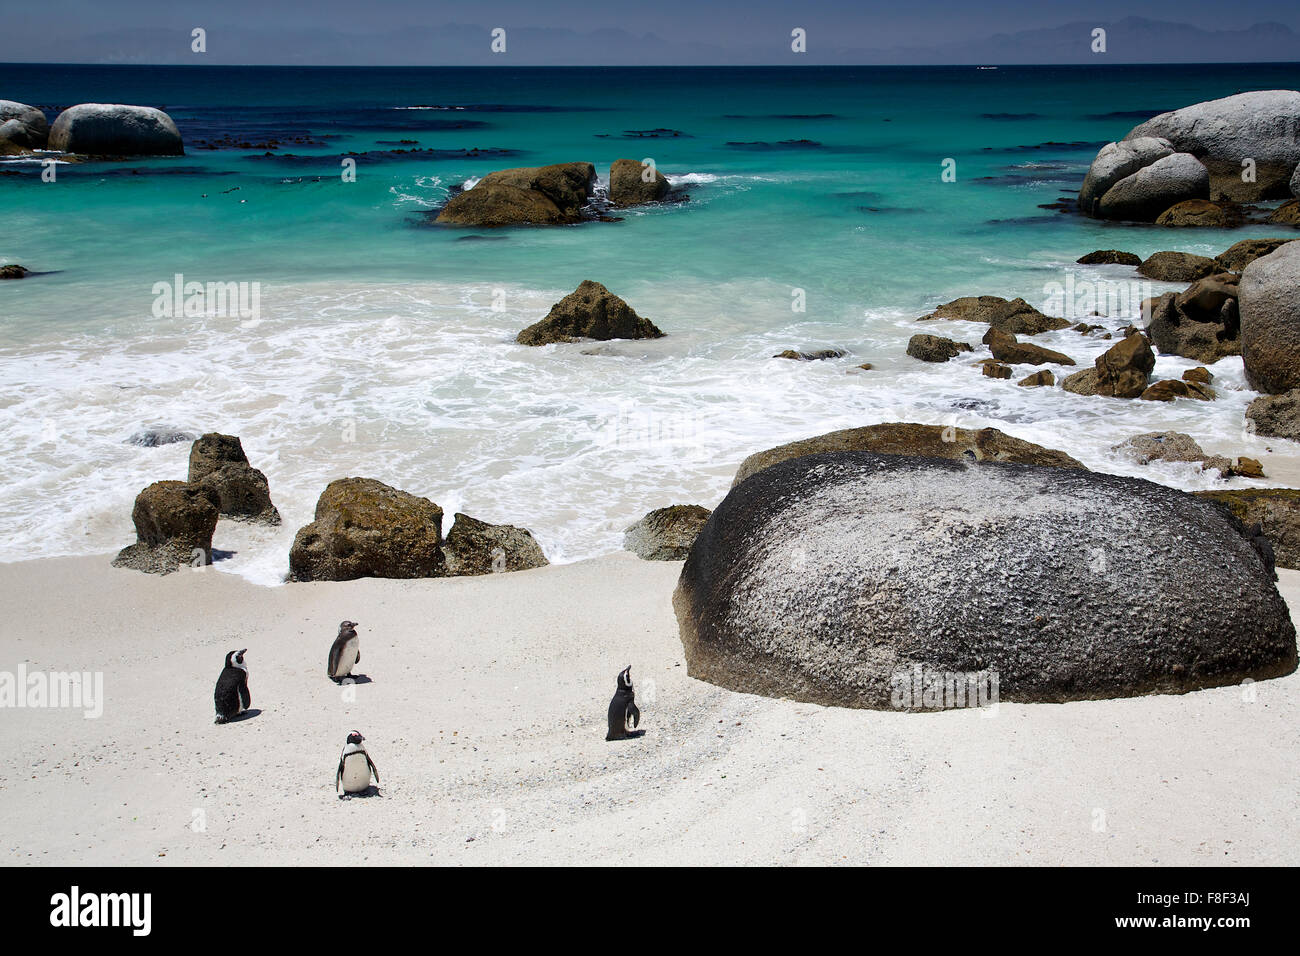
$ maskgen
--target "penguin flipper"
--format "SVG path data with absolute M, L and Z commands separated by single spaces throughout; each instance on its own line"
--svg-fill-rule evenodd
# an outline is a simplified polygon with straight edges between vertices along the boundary
M 636 728 L 639 723 L 640 714 L 639 710 L 634 703 L 629 703 L 627 711 L 627 717 L 631 727 Z
M 375 779 L 376 786 L 379 784 L 379 774 L 376 767 L 370 757 L 368 753 L 366 753 L 366 760 L 369 768 Z
M 335 784 L 336 792 L 338 791 L 343 770 L 343 759 L 341 756 L 336 773 Z
M 239 693 L 242 709 L 247 710 L 251 705 L 251 694 L 246 681 L 240 683 Z

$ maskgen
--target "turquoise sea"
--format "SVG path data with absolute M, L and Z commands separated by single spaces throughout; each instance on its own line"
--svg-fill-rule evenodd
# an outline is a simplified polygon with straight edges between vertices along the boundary
M 1137 295 L 1166 291 L 1123 267 L 1076 267 L 1074 260 L 1092 249 L 1221 251 L 1237 239 L 1277 233 L 1272 227 L 1186 232 L 1094 222 L 1044 206 L 1074 194 L 1096 149 L 1155 113 L 1245 90 L 1300 87 L 1300 65 L 1272 64 L 973 68 L 295 68 L 0 65 L 0 97 L 42 106 L 50 117 L 74 102 L 125 102 L 165 108 L 186 138 L 185 157 L 57 165 L 53 183 L 32 160 L 0 163 L 0 263 L 17 262 L 40 274 L 0 285 L 0 438 L 11 453 L 0 479 L 0 560 L 110 551 L 131 542 L 131 499 L 149 481 L 184 477 L 188 443 L 142 448 L 128 439 L 150 426 L 235 433 L 267 477 L 286 524 L 278 532 L 222 523 L 215 546 L 235 553 L 217 566 L 272 584 L 286 571 L 288 543 L 330 478 L 370 475 L 485 520 L 529 526 L 553 560 L 572 560 L 619 549 L 622 528 L 649 509 L 676 502 L 717 503 L 746 453 L 831 429 L 894 420 L 990 425 L 1071 453 L 1092 466 L 1195 488 L 1214 484 L 1190 466 L 1136 467 L 1110 450 L 1127 433 L 1176 426 L 1215 451 L 1260 452 L 1241 426 L 1248 392 L 1237 359 L 1217 363 L 1218 403 L 1141 403 L 1094 399 L 989 380 L 964 360 L 931 367 L 904 356 L 907 337 L 923 329 L 978 343 L 983 327 L 917 326 L 914 318 L 958 295 L 1020 296 L 1051 312 L 1050 289 L 1071 282 L 1122 294 L 1121 306 L 1099 322 L 1117 330 L 1136 318 Z M 435 227 L 429 216 L 453 189 L 500 167 L 591 160 L 602 177 L 616 158 L 651 159 L 691 200 L 621 213 L 622 222 L 492 232 Z M 522 348 L 512 338 L 585 278 L 599 280 L 670 334 L 658 341 Z M 184 281 L 257 283 L 257 316 L 159 316 L 156 285 Z M 1087 365 L 1108 343 L 1067 330 L 1038 339 Z M 845 348 L 846 358 L 813 364 L 772 360 L 783 348 Z M 1193 363 L 1162 356 L 1156 374 L 1176 374 Z M 344 155 L 356 154 L 355 183 L 342 177 Z

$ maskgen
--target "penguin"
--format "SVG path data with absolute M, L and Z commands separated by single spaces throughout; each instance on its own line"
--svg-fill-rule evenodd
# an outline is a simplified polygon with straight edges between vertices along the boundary
M 363 744 L 364 738 L 360 732 L 354 730 L 349 734 L 340 758 L 335 779 L 336 792 L 342 788 L 341 798 L 350 798 L 351 795 L 365 792 L 369 788 L 372 773 L 377 787 L 379 781 L 379 774 Z
M 215 723 L 222 725 L 248 709 L 251 704 L 251 696 L 248 685 L 248 668 L 244 660 L 247 649 L 229 652 L 225 657 L 225 664 L 215 686 L 214 699 L 216 714 Z
M 346 620 L 340 623 L 337 637 L 330 649 L 327 666 L 327 676 L 337 683 L 351 674 L 352 667 L 360 661 L 359 640 L 356 630 L 357 623 Z
M 640 713 L 635 704 L 635 696 L 629 666 L 618 674 L 615 694 L 609 705 L 607 741 L 627 739 L 641 736 L 645 732 L 634 730 L 639 723 Z

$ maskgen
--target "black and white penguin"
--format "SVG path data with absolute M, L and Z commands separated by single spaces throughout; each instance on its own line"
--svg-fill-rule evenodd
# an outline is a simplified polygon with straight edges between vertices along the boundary
M 372 773 L 377 786 L 379 782 L 379 774 L 364 746 L 364 738 L 359 731 L 354 730 L 348 735 L 345 747 L 342 752 L 336 773 L 336 792 L 341 788 L 344 796 L 365 792 L 369 788 Z
M 607 741 L 627 739 L 640 736 L 645 732 L 633 730 L 639 723 L 640 712 L 635 703 L 635 696 L 629 666 L 618 674 L 615 694 L 609 705 Z
M 340 623 L 337 637 L 330 649 L 327 666 L 327 675 L 337 683 L 351 674 L 352 667 L 360 661 L 359 640 L 356 630 L 357 623 L 346 620 Z
M 215 723 L 222 724 L 248 709 L 251 703 L 251 696 L 248 685 L 248 668 L 244 659 L 247 649 L 229 652 L 225 658 L 225 664 L 215 686 L 214 701 L 216 714 Z

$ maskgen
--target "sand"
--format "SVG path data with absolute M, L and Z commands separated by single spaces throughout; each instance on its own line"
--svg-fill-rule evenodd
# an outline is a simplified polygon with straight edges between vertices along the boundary
M 614 557 L 485 578 L 259 586 L 212 568 L 156 577 L 109 567 L 109 556 L 0 564 L 0 671 L 102 670 L 105 695 L 102 717 L 87 720 L 80 710 L 19 708 L 0 711 L 9 756 L 0 763 L 0 844 L 7 864 L 130 865 L 430 863 L 441 864 L 1295 864 L 1300 862 L 1300 676 L 1178 696 L 1048 705 L 1000 704 L 996 712 L 892 713 L 827 708 L 728 692 L 688 678 L 670 602 L 680 564 Z M 212 689 L 226 650 L 247 647 L 255 715 L 225 726 L 213 725 Z M 382 778 L 381 795 L 340 802 L 332 781 L 345 736 L 361 729 Z M 363 683 L 351 702 L 323 673 L 338 620 L 360 621 Z M 605 742 L 605 714 L 618 670 L 631 663 L 646 733 L 639 741 Z M 1300 603 L 1300 572 L 1283 571 L 1281 585 L 1293 609 Z

